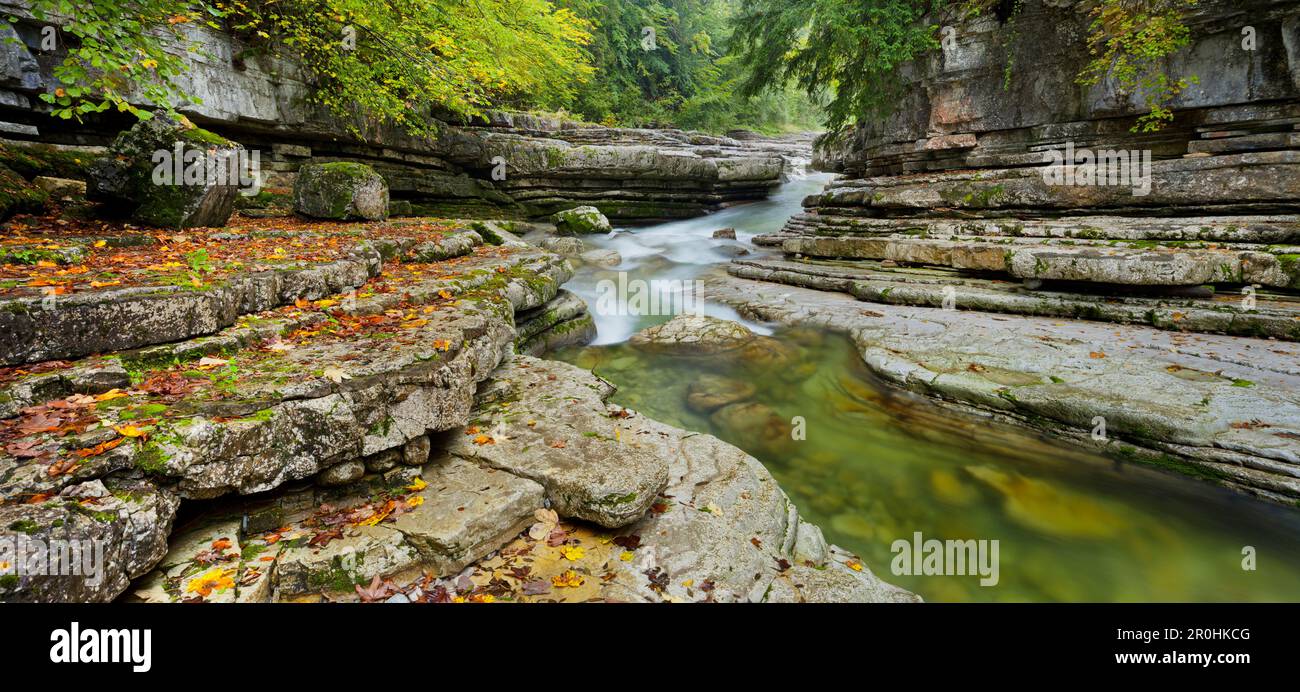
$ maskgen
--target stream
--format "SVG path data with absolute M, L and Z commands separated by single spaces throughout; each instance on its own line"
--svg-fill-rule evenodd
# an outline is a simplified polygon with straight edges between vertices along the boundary
M 687 358 L 641 352 L 623 343 L 637 330 L 670 318 L 602 314 L 592 309 L 599 333 L 592 345 L 555 352 L 549 356 L 590 369 L 619 387 L 613 401 L 671 425 L 718 436 L 762 460 L 805 517 L 822 528 L 828 540 L 858 554 L 882 578 L 914 591 L 929 601 L 1300 601 L 1300 512 L 1253 499 L 1186 477 L 1114 461 L 1023 429 L 963 415 L 883 383 L 869 372 L 846 336 L 820 330 L 763 325 L 743 320 L 727 306 L 705 304 L 704 313 L 736 320 L 789 346 L 794 360 L 778 367 L 719 358 Z M 598 282 L 624 272 L 632 279 L 690 279 L 732 258 L 741 248 L 760 257 L 765 251 L 746 242 L 756 234 L 777 231 L 806 195 L 817 192 L 832 176 L 817 173 L 788 181 L 769 200 L 732 207 L 708 216 L 616 231 L 608 236 L 583 238 L 587 248 L 614 249 L 623 257 L 618 267 L 581 266 L 566 287 L 596 307 Z M 894 540 L 911 541 L 916 531 L 926 539 L 998 541 L 998 583 L 982 587 L 979 575 L 911 575 L 892 572 Z M 754 418 L 709 416 L 686 405 L 690 384 L 708 379 L 751 385 Z M 790 440 L 788 423 L 795 415 L 806 419 L 806 440 Z M 713 230 L 735 227 L 738 241 L 712 239 Z M 1243 570 L 1243 548 L 1254 549 L 1256 569 Z

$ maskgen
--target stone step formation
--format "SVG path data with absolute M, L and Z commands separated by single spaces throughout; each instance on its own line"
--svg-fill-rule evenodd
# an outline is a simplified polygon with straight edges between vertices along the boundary
M 880 582 L 853 556 L 826 545 L 817 528 L 804 524 L 761 464 L 734 448 L 656 423 L 606 403 L 613 388 L 588 372 L 522 355 L 589 341 L 595 328 L 584 301 L 558 287 L 573 274 L 567 259 L 519 241 L 512 222 L 405 220 L 366 223 L 296 222 L 292 230 L 266 219 L 240 219 L 227 228 L 161 232 L 120 225 L 86 237 L 45 228 L 9 237 L 4 251 L 33 263 L 5 265 L 15 279 L 0 292 L 6 366 L 0 369 L 0 538 L 17 545 L 98 542 L 105 570 L 99 579 L 14 572 L 0 582 L 0 601 L 103 601 L 119 598 L 178 601 L 349 599 L 447 600 L 483 598 L 749 600 L 909 599 L 913 596 Z M 567 554 L 544 579 L 525 578 L 519 561 L 530 553 Z M 684 504 L 710 482 L 717 485 L 714 510 Z M 698 540 L 709 540 L 707 556 L 728 556 L 747 568 L 734 572 L 696 552 Z M 680 521 L 683 535 L 661 535 L 654 525 Z M 735 495 L 766 504 L 754 518 Z M 523 531 L 549 520 L 547 534 L 531 538 Z

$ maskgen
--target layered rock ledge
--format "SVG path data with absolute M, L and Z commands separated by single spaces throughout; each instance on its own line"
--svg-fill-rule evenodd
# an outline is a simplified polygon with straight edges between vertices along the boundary
M 231 229 L 148 234 L 120 225 L 101 235 L 45 229 L 6 239 L 6 252 L 44 264 L 6 264 L 5 318 L 33 329 L 12 335 L 0 381 L 0 541 L 12 546 L 96 546 L 105 570 L 95 579 L 8 569 L 0 581 L 0 601 L 107 601 L 129 590 L 136 600 L 194 601 L 503 599 L 534 600 L 913 600 L 913 596 L 877 580 L 858 558 L 825 544 L 755 459 L 715 439 L 668 427 L 606 403 L 614 389 L 587 371 L 522 355 L 589 340 L 595 328 L 582 300 L 558 287 L 573 274 L 567 259 L 518 241 L 505 223 L 417 220 L 359 224 L 243 220 Z M 175 537 L 171 531 L 183 504 L 205 501 Z
M 450 445 L 421 468 L 398 469 L 347 491 L 304 490 L 261 503 L 249 502 L 211 513 L 175 541 L 156 571 L 140 582 L 131 597 L 147 601 L 385 600 L 390 602 L 511 601 L 915 601 L 916 597 L 876 579 L 855 556 L 826 543 L 819 529 L 805 522 L 759 461 L 711 436 L 682 431 L 605 402 L 614 388 L 591 373 L 562 363 L 519 356 L 502 365 L 480 389 L 470 425 L 444 434 Z

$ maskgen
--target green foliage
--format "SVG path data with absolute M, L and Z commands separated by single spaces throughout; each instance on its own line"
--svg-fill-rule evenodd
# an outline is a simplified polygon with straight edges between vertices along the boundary
M 934 28 L 920 21 L 931 3 L 921 0 L 748 0 L 740 14 L 733 49 L 738 51 L 745 75 L 741 84 L 744 95 L 755 95 L 767 89 L 792 82 L 803 88 L 813 99 L 826 101 L 827 125 L 833 130 L 841 129 L 864 117 L 879 112 L 897 93 L 896 71 L 905 63 L 940 44 Z
M 91 2 L 68 0 L 31 0 L 26 4 L 37 21 L 58 24 L 68 55 L 55 67 L 53 76 L 59 85 L 53 92 L 42 94 L 41 98 L 52 106 L 52 115 L 64 119 L 81 119 L 84 115 L 114 108 L 147 120 L 152 114 L 127 102 L 141 96 L 151 102 L 170 106 L 179 101 L 198 102 L 177 89 L 173 81 L 184 69 L 183 59 L 163 49 L 169 43 L 188 47 L 182 27 L 199 21 L 214 25 L 221 12 L 201 1 L 189 0 L 95 0 Z M 15 24 L 19 18 L 11 16 L 7 19 Z
M 817 126 L 821 110 L 797 90 L 779 88 L 753 95 L 740 94 L 738 88 L 744 68 L 730 52 L 731 38 L 740 0 L 559 0 L 594 26 L 590 55 L 598 77 L 580 88 L 571 110 L 586 120 L 611 125 L 642 126 L 673 126 L 719 132 L 740 126 L 766 131 Z M 654 47 L 648 51 L 643 43 L 647 26 L 654 31 Z
M 401 126 L 417 134 L 433 132 L 433 115 L 445 112 L 461 117 L 478 115 L 489 106 L 559 107 L 572 98 L 575 87 L 591 75 L 584 48 L 590 39 L 585 21 L 545 0 L 410 0 L 387 2 L 368 0 L 253 0 L 228 3 L 232 28 L 252 40 L 295 57 L 317 83 L 312 98 L 349 122 L 355 131 L 386 123 Z
M 1199 83 L 1197 77 L 1172 78 L 1164 72 L 1163 60 L 1190 43 L 1190 33 L 1181 16 L 1196 5 L 1197 0 L 1104 0 L 1091 11 L 1092 21 L 1088 41 L 1089 53 L 1094 58 L 1081 70 L 1078 82 L 1089 87 L 1110 77 L 1123 92 L 1141 94 L 1149 110 L 1133 127 L 1133 131 L 1154 132 L 1174 118 L 1168 107 L 1169 102 L 1191 84 Z

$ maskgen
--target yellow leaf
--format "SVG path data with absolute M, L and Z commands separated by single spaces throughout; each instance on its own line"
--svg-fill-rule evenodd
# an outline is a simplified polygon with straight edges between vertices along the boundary
M 107 240 L 98 240 L 92 245 L 96 248 L 104 248 L 107 244 Z
M 231 572 L 220 567 L 215 567 L 190 581 L 187 587 L 187 592 L 197 593 L 206 598 L 214 591 L 222 591 L 234 586 L 234 580 L 230 577 Z
M 629 562 L 633 559 L 634 555 L 631 551 L 623 551 L 620 555 L 619 559 L 625 562 Z
M 585 579 L 572 570 L 566 570 L 562 574 L 552 577 L 552 584 L 556 587 L 566 587 L 575 588 L 585 583 Z
M 862 563 L 856 560 L 850 560 L 845 564 L 855 571 L 862 571 L 863 567 Z
M 114 388 L 93 397 L 96 402 L 101 402 L 128 396 L 128 394 L 117 388 Z
M 124 426 L 117 426 L 114 428 L 121 436 L 132 438 L 137 438 L 145 435 L 147 433 L 133 425 L 126 425 Z
M 407 486 L 407 490 L 414 492 L 417 492 L 422 490 L 428 486 L 427 482 L 420 477 L 417 477 L 412 483 L 411 485 Z
M 565 546 L 561 548 L 562 557 L 570 561 L 576 561 L 582 559 L 585 555 L 585 551 L 583 548 L 574 546 Z

